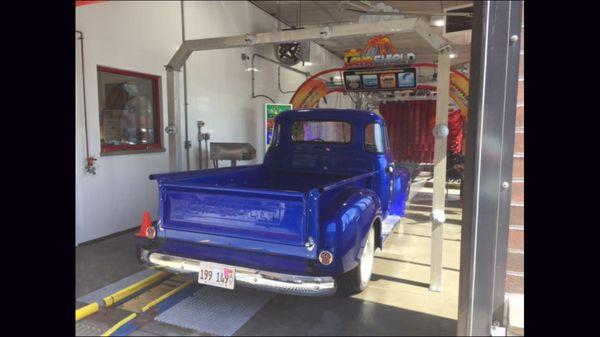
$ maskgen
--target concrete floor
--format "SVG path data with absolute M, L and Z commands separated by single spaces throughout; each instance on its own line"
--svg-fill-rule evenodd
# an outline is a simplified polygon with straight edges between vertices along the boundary
M 112 237 L 87 244 L 85 243 L 76 248 L 76 299 L 93 291 L 113 283 L 119 280 L 144 269 L 144 267 L 137 262 L 133 234 L 137 228 Z
M 371 281 L 365 292 L 349 297 L 312 298 L 276 295 L 240 328 L 234 335 L 455 335 L 458 303 L 458 293 L 461 209 L 458 204 L 458 190 L 450 190 L 447 196 L 447 222 L 444 227 L 443 268 L 442 292 L 429 292 L 430 219 L 432 188 L 422 187 L 408 205 L 406 216 L 399 227 L 386 244 L 385 250 L 377 252 Z M 143 269 L 136 263 L 132 232 L 77 248 L 77 272 L 76 293 L 78 297 L 117 281 Z M 131 335 L 202 335 L 202 332 L 191 331 L 155 321 L 151 321 Z M 418 178 L 415 185 L 423 186 L 423 178 Z

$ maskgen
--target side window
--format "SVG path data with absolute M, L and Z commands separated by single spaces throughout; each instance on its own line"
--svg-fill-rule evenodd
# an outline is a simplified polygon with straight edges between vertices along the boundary
M 367 126 L 365 130 L 365 151 L 372 153 L 385 153 L 384 142 L 384 138 L 383 129 L 380 124 L 376 123 L 372 123 Z
M 292 128 L 292 140 L 295 142 L 316 142 L 339 143 L 350 143 L 351 139 L 351 123 L 340 121 L 314 121 L 308 120 L 306 121 L 295 121 Z

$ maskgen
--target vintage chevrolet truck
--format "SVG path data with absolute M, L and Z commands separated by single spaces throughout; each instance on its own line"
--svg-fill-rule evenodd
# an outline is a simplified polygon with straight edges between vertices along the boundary
M 262 164 L 151 175 L 158 182 L 159 202 L 157 221 L 150 226 L 141 229 L 136 242 L 139 260 L 144 264 L 176 272 L 197 274 L 199 283 L 232 289 L 236 285 L 251 287 L 289 294 L 312 296 L 329 296 L 340 290 L 344 293 L 356 293 L 365 289 L 371 277 L 375 249 L 383 247 L 385 241 L 404 214 L 411 179 L 409 170 L 394 163 L 389 147 L 384 120 L 377 114 L 368 111 L 333 109 L 311 109 L 283 111 L 275 119 L 272 140 Z

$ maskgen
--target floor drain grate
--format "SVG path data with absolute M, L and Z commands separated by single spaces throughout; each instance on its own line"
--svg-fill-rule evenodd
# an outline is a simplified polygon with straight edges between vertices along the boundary
M 77 322 L 75 325 L 75 335 L 78 336 L 100 336 L 106 329 L 99 327 L 92 323 L 84 322 Z
M 185 328 L 216 335 L 231 336 L 243 325 L 276 294 L 248 288 L 238 287 L 234 291 L 212 287 L 203 287 L 194 294 L 164 312 L 155 318 L 157 321 Z

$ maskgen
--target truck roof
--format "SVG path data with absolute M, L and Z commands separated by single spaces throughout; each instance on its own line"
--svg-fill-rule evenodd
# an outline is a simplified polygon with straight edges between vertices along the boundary
M 339 120 L 343 121 L 367 123 L 372 122 L 383 122 L 383 118 L 374 112 L 354 109 L 332 109 L 328 108 L 318 109 L 297 109 L 285 111 L 277 115 L 276 120 L 278 122 L 300 119 L 325 120 Z

